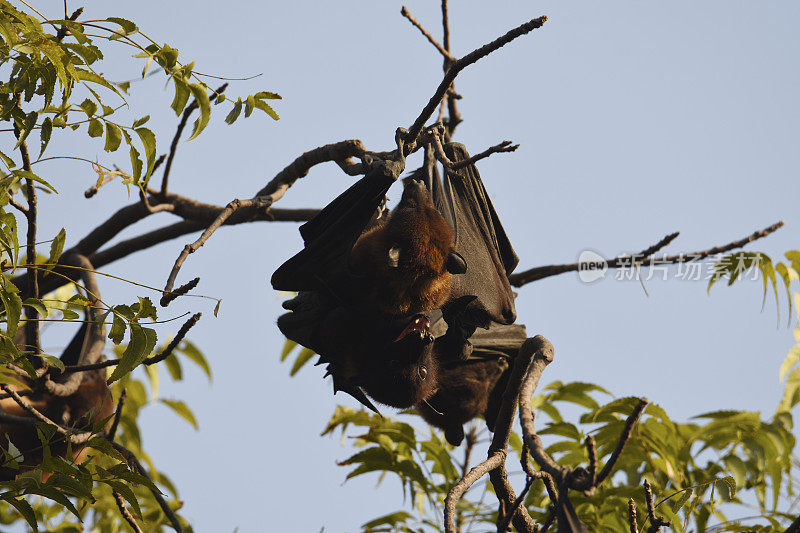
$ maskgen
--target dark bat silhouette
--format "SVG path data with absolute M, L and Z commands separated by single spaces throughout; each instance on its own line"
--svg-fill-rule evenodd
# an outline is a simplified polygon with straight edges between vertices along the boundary
M 473 345 L 472 352 L 467 360 L 450 359 L 439 363 L 439 378 L 437 391 L 431 398 L 417 404 L 416 408 L 427 422 L 445 431 L 445 437 L 450 444 L 457 446 L 461 443 L 464 437 L 463 425 L 474 418 L 483 415 L 489 429 L 493 431 L 508 378 L 510 363 L 527 337 L 524 326 L 520 325 L 504 325 L 494 324 L 487 330 L 478 330 L 470 339 Z M 441 344 L 442 336 L 436 342 Z
M 379 214 L 385 194 L 397 175 L 385 165 L 377 165 L 300 229 L 305 248 L 280 266 L 271 277 L 275 289 L 301 291 L 296 298 L 283 305 L 292 312 L 279 317 L 278 324 L 284 335 L 317 352 L 334 380 L 334 389 L 346 391 L 371 409 L 375 409 L 367 395 L 382 403 L 404 408 L 425 401 L 438 387 L 441 362 L 468 358 L 471 346 L 468 340 L 477 327 L 487 327 L 492 323 L 512 323 L 516 316 L 507 276 L 518 262 L 473 164 L 446 174 L 444 183 L 437 177 L 430 156 L 425 166 L 405 181 L 403 199 L 387 220 Z M 443 316 L 448 326 L 446 334 L 433 345 L 429 326 Z M 447 144 L 450 159 L 459 161 L 470 158 L 462 145 Z M 430 194 L 416 183 L 424 180 Z
M 379 402 L 398 407 L 409 407 L 431 395 L 436 387 L 437 365 L 432 356 L 433 337 L 430 333 L 430 317 L 417 311 L 429 311 L 445 298 L 430 289 L 452 274 L 447 270 L 459 265 L 457 258 L 451 261 L 453 236 L 439 234 L 447 224 L 433 207 L 430 196 L 420 184 L 407 179 L 403 199 L 385 222 L 380 209 L 386 192 L 396 177 L 395 168 L 379 164 L 322 210 L 318 216 L 301 227 L 305 248 L 274 271 L 272 282 L 275 289 L 300 291 L 297 297 L 283 305 L 292 312 L 279 317 L 278 326 L 285 335 L 319 354 L 334 382 L 334 391 L 346 391 L 372 410 L 376 410 L 366 393 Z
M 465 259 L 468 266 L 466 273 L 453 279 L 450 297 L 442 310 L 448 329 L 446 338 L 448 347 L 447 355 L 464 359 L 468 357 L 471 349 L 469 339 L 478 327 L 487 329 L 492 323 L 512 324 L 516 318 L 514 295 L 507 277 L 518 264 L 518 258 L 513 249 L 474 164 L 468 164 L 459 170 L 445 169 L 444 179 L 440 180 L 435 166 L 429 157 L 426 163 L 427 178 L 435 205 L 453 229 L 456 237 L 455 246 Z M 465 161 L 471 158 L 465 147 L 458 143 L 448 143 L 444 145 L 444 152 L 454 164 Z

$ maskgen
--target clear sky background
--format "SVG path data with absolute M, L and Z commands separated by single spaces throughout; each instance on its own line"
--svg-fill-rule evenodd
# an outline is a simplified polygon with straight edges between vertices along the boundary
M 481 174 L 524 267 L 575 261 L 586 247 L 608 256 L 640 251 L 674 230 L 682 233 L 668 250 L 685 253 L 738 239 L 782 219 L 785 228 L 751 247 L 780 259 L 784 251 L 798 248 L 800 81 L 800 4 L 793 2 L 510 2 L 453 2 L 450 8 L 453 50 L 459 57 L 532 17 L 549 15 L 546 25 L 467 69 L 456 82 L 463 118 L 455 138 L 475 153 L 506 138 L 522 144 L 517 153 L 496 155 L 480 164 Z M 272 270 L 301 247 L 296 224 L 259 223 L 222 229 L 184 264 L 178 283 L 202 276 L 197 292 L 224 298 L 218 319 L 204 300 L 181 300 L 162 312 L 163 318 L 201 309 L 205 316 L 190 336 L 212 361 L 214 384 L 192 369 L 186 382 L 175 387 L 162 381 L 161 395 L 185 399 L 196 413 L 201 429 L 197 433 L 163 406 L 148 407 L 142 415 L 144 444 L 160 468 L 171 476 L 186 503 L 184 514 L 199 532 L 240 531 L 357 531 L 364 521 L 403 506 L 399 485 L 391 480 L 376 488 L 377 477 L 364 476 L 343 484 L 346 469 L 335 465 L 352 451 L 337 438 L 319 437 L 337 401 L 355 407 L 350 397 L 334 396 L 320 368 L 305 367 L 295 379 L 278 359 L 283 340 L 275 325 L 281 298 L 268 284 Z M 253 81 L 231 83 L 230 96 L 269 89 L 285 97 L 274 106 L 282 118 L 275 123 L 261 113 L 228 127 L 217 113 L 203 136 L 180 147 L 169 183 L 173 191 L 216 204 L 249 197 L 299 154 L 329 142 L 358 137 L 372 150 L 392 149 L 395 128 L 411 124 L 442 78 L 441 57 L 400 14 L 400 2 L 103 2 L 85 1 L 85 17 L 121 16 L 132 19 L 149 35 L 176 48 L 202 72 L 234 78 L 264 73 Z M 781 396 L 778 368 L 792 342 L 783 298 L 779 328 L 772 294 L 761 311 L 761 280 L 706 289 L 706 282 L 675 279 L 673 270 L 668 281 L 647 281 L 648 298 L 637 281 L 604 280 L 587 286 L 571 273 L 520 288 L 517 321 L 554 342 L 557 357 L 542 379 L 599 383 L 618 396 L 645 395 L 678 419 L 717 409 L 755 409 L 769 417 Z M 95 180 L 86 165 L 64 161 L 37 168 L 63 192 L 45 210 L 41 238 L 68 226 L 68 246 L 129 200 L 120 184 L 109 185 L 90 201 L 81 194 Z M 130 101 L 137 117 L 149 114 L 163 154 L 178 122 L 167 107 L 172 97 L 161 76 L 133 85 Z M 161 287 L 180 249 L 195 237 L 184 237 L 109 266 L 106 271 Z M 320 207 L 352 183 L 333 163 L 317 167 L 286 194 L 279 207 Z M 81 135 L 53 134 L 52 154 L 79 152 L 108 164 L 129 165 L 127 153 L 104 154 L 101 143 Z M 441 34 L 439 1 L 410 1 L 407 8 L 439 38 Z M 119 80 L 135 77 L 142 66 L 123 48 L 105 73 Z M 140 291 L 106 279 L 101 286 L 104 298 L 121 303 Z M 125 238 L 174 221 L 170 214 L 158 214 L 124 233 Z M 179 327 L 174 323 L 159 330 L 164 338 Z M 417 155 L 407 163 L 410 170 L 420 163 Z

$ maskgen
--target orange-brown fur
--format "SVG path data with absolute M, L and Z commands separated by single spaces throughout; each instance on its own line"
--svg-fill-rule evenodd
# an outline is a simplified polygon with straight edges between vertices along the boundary
M 106 374 L 105 369 L 84 372 L 83 380 L 75 393 L 66 397 L 59 397 L 43 392 L 24 398 L 37 410 L 56 423 L 72 428 L 78 431 L 91 429 L 94 424 L 113 415 L 115 406 L 109 389 L 106 383 Z M 27 467 L 37 466 L 42 461 L 42 446 L 34 426 L 11 424 L 0 424 L 0 443 L 7 451 L 9 439 L 24 457 L 15 459 L 23 466 L 22 470 L 5 467 L 0 467 L 0 480 L 10 480 Z M 19 406 L 13 398 L 5 398 L 0 401 L 0 407 L 6 414 L 29 418 L 33 416 Z M 51 446 L 51 454 L 56 455 L 63 455 L 67 452 L 65 443 L 56 441 Z M 82 447 L 73 447 L 73 459 L 77 462 L 83 460 L 86 450 Z M 19 387 L 11 385 L 12 389 L 19 391 Z
M 355 274 L 363 277 L 366 285 L 365 300 L 382 311 L 391 314 L 412 314 L 426 312 L 441 306 L 449 295 L 452 275 L 445 269 L 449 254 L 454 251 L 454 235 L 452 229 L 433 205 L 430 195 L 425 187 L 418 182 L 407 179 L 402 200 L 384 223 L 365 232 L 356 243 L 350 254 L 350 267 Z M 389 257 L 391 248 L 400 248 L 398 266 L 392 266 Z

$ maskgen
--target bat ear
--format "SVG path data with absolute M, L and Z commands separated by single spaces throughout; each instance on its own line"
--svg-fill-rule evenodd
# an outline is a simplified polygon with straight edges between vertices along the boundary
M 457 252 L 454 251 L 449 254 L 445 265 L 448 272 L 452 274 L 462 274 L 466 273 L 467 269 L 467 264 L 463 256 L 462 256 Z
M 400 247 L 394 246 L 389 249 L 388 254 L 388 260 L 389 266 L 396 269 L 399 265 L 400 251 Z

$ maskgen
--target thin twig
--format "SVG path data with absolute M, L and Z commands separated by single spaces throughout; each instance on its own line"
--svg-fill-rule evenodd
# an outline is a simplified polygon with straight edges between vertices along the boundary
M 597 462 L 595 441 L 592 435 L 588 435 L 585 440 L 585 445 L 587 450 L 588 462 L 588 470 L 591 486 L 594 487 L 597 485 Z
M 652 490 L 648 480 L 644 479 L 644 486 L 648 516 L 651 525 L 648 528 L 647 533 L 656 533 L 663 527 L 669 527 L 670 522 L 663 519 L 663 517 L 657 516 L 656 517 Z
M 182 265 L 189 256 L 203 246 L 207 240 L 211 237 L 218 228 L 222 226 L 229 217 L 239 209 L 243 207 L 253 207 L 257 209 L 261 209 L 266 208 L 283 196 L 289 185 L 287 184 L 271 195 L 267 197 L 258 197 L 248 200 L 242 200 L 236 199 L 229 203 L 212 224 L 192 243 L 186 245 L 176 260 L 172 270 L 171 271 L 164 289 L 165 293 L 171 292 L 178 274 Z M 171 299 L 165 294 L 161 299 L 160 303 L 162 307 L 166 307 L 170 303 Z
M 630 438 L 634 426 L 648 404 L 647 398 L 640 398 L 639 402 L 632 413 L 627 418 L 624 429 L 620 436 L 616 446 L 609 459 L 597 476 L 595 482 L 595 486 L 601 484 L 612 471 L 624 448 Z
M 181 286 L 169 293 L 164 293 L 161 300 L 162 305 L 166 306 L 172 301 L 176 299 L 181 296 L 185 295 L 197 286 L 200 280 L 199 276 L 193 279 L 185 284 Z
M 15 391 L 5 384 L 0 384 L 0 388 L 24 410 L 40 421 L 48 425 L 55 427 L 57 432 L 67 437 L 72 444 L 81 445 L 85 443 L 96 435 L 90 431 L 82 432 L 73 432 L 66 428 L 56 423 L 37 410 L 37 409 Z
M 759 231 L 757 231 L 745 238 L 727 244 L 688 254 L 684 253 L 665 257 L 658 260 L 658 264 L 676 264 L 702 260 L 707 257 L 740 248 L 758 239 L 764 238 L 782 227 L 785 223 L 781 221 Z M 528 283 L 552 276 L 588 268 L 596 267 L 596 265 L 585 263 L 570 263 L 572 264 L 550 265 L 538 267 L 510 275 L 509 280 L 512 286 L 520 287 Z M 651 255 L 660 249 L 655 245 L 634 256 L 625 256 L 605 261 L 608 268 L 630 267 L 634 265 L 644 265 Z M 658 243 L 663 243 L 666 239 L 675 234 L 671 234 Z M 642 254 L 649 251 L 647 255 Z
M 192 112 L 199 108 L 198 104 L 195 98 L 184 110 L 171 144 L 164 171 L 162 177 L 161 187 L 160 191 L 162 195 L 167 193 L 168 188 L 168 182 L 174 158 L 181 135 Z M 216 90 L 216 94 L 222 94 L 229 84 L 225 83 Z
M 56 35 L 56 40 L 60 43 L 66 36 L 68 32 L 66 25 L 61 25 Z M 66 19 L 74 22 L 77 18 L 83 11 L 83 7 L 79 8 L 68 17 L 66 15 L 66 1 L 65 4 L 65 15 Z
M 112 423 L 109 429 L 106 434 L 106 438 L 110 441 L 114 440 L 121 418 L 122 411 L 126 398 L 126 389 L 123 389 L 120 395 L 117 405 Z
M 27 204 L 25 214 L 27 221 L 27 233 L 26 238 L 27 248 L 26 260 L 29 265 L 34 265 L 36 261 L 37 207 L 38 203 L 34 180 L 29 177 L 25 177 Z M 34 306 L 25 306 L 26 324 L 25 322 L 26 344 L 32 347 L 35 355 L 41 353 L 40 335 L 37 311 Z M 30 158 L 26 141 L 22 140 L 22 133 L 15 121 L 14 126 L 14 132 L 19 144 L 23 170 L 32 173 Z M 28 283 L 23 299 L 28 297 L 38 299 L 40 295 L 37 274 L 34 268 L 28 267 L 26 271 Z M 21 96 L 18 92 L 13 99 L 17 108 L 21 107 Z M 40 359 L 35 359 L 31 361 L 35 365 L 40 363 Z
M 183 339 L 190 329 L 195 325 L 202 315 L 202 313 L 196 313 L 185 322 L 172 340 L 159 354 L 145 359 L 143 364 L 148 366 L 162 361 L 169 356 Z M 117 365 L 121 363 L 122 359 L 113 359 L 92 364 L 66 366 L 63 372 L 64 374 L 94 370 Z
M 546 15 L 525 23 L 511 30 L 501 37 L 477 49 L 463 57 L 451 63 L 440 84 L 427 104 L 409 129 L 406 135 L 406 141 L 410 152 L 425 123 L 430 117 L 443 98 L 460 71 L 502 47 L 517 38 L 528 33 L 534 29 L 541 27 L 547 19 Z
M 519 144 L 511 145 L 512 141 L 506 140 L 485 150 L 473 156 L 468 159 L 457 162 L 452 165 L 452 169 L 457 170 L 473 164 L 480 160 L 488 157 L 495 153 L 504 152 L 513 152 L 520 146 Z
M 143 533 L 141 529 L 138 525 L 134 517 L 127 508 L 122 496 L 116 491 L 112 489 L 112 494 L 116 503 L 120 513 L 133 530 L 136 533 Z
M 629 500 L 628 513 L 630 533 L 638 533 L 638 530 L 636 506 L 634 499 L 630 498 Z
M 509 526 L 512 518 L 517 509 L 518 509 L 524 500 L 535 478 L 532 476 L 527 476 L 525 486 L 520 494 L 503 516 L 502 520 L 498 520 L 498 525 L 497 529 L 498 533 L 504 533 L 509 530 Z M 538 532 L 538 527 L 534 530 Z
M 405 6 L 402 6 L 401 11 L 401 15 L 407 18 L 413 26 L 415 26 L 422 34 L 439 52 L 445 58 L 450 61 L 456 61 L 457 58 L 453 56 L 440 44 L 432 36 L 410 13 Z
M 183 529 L 176 515 L 164 498 L 161 491 L 150 489 L 150 490 L 155 499 L 177 533 L 183 533 Z M 134 453 L 125 447 L 115 442 L 110 441 L 111 445 L 124 456 L 130 465 L 141 475 L 150 480 L 152 485 L 152 480 Z

